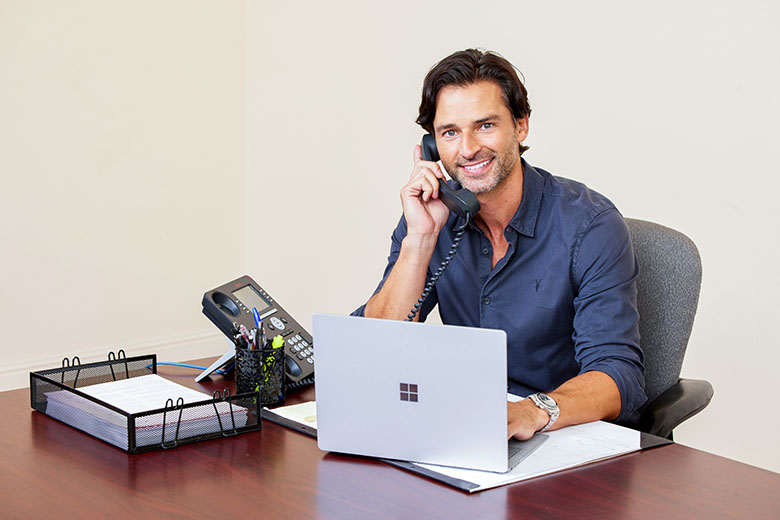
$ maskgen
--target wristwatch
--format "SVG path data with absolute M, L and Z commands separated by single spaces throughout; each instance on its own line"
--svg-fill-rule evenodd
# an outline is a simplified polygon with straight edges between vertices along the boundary
M 529 397 L 536 405 L 538 407 L 549 414 L 550 418 L 547 424 L 537 432 L 543 432 L 550 428 L 554 424 L 558 417 L 560 412 L 558 405 L 554 399 L 543 393 L 536 393 L 529 396 Z

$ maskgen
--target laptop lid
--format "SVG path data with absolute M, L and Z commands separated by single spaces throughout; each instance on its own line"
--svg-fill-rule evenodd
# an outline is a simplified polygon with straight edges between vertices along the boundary
M 313 330 L 316 347 L 316 391 L 318 446 L 322 450 L 499 472 L 507 471 L 506 335 L 505 331 L 387 320 L 318 314 L 313 316 Z

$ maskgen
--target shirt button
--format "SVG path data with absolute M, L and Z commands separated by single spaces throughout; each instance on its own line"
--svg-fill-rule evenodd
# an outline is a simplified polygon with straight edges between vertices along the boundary
M 489 297 L 485 297 L 484 299 L 483 297 L 483 304 L 485 305 L 489 305 L 491 301 Z
M 486 247 L 482 249 L 482 254 L 484 255 L 488 255 L 490 252 L 490 250 Z

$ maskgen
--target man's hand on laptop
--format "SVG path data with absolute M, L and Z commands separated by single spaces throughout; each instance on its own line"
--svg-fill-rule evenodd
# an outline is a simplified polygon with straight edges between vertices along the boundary
M 518 402 L 507 402 L 508 432 L 508 438 L 516 437 L 519 440 L 525 440 L 529 439 L 549 422 L 550 416 L 544 411 L 538 407 L 528 398 Z

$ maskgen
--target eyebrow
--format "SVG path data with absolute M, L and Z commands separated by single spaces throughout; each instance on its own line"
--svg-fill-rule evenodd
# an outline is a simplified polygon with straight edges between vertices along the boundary
M 488 122 L 493 121 L 499 118 L 499 114 L 491 114 L 479 119 L 472 122 L 473 125 L 479 125 Z M 458 127 L 453 123 L 449 123 L 433 128 L 437 133 Z
M 494 120 L 498 119 L 500 115 L 496 114 L 491 114 L 474 122 L 474 124 L 480 124 Z

